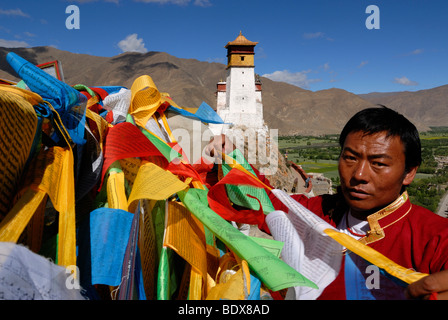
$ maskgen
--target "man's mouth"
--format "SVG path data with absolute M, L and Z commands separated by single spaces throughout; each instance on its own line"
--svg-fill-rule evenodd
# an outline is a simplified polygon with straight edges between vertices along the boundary
M 347 191 L 351 198 L 358 199 L 366 199 L 369 195 L 369 193 L 362 189 L 354 188 L 348 188 Z

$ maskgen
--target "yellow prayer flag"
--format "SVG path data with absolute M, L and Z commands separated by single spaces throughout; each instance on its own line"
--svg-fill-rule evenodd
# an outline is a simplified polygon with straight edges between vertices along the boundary
M 130 212 L 134 211 L 136 207 L 136 202 L 140 199 L 163 200 L 167 199 L 174 194 L 189 187 L 177 177 L 171 173 L 150 162 L 147 162 L 140 167 L 128 200 L 128 207 Z
M 128 210 L 128 206 L 125 189 L 125 179 L 123 171 L 111 171 L 108 178 L 107 183 L 107 194 L 108 204 L 110 208 L 121 209 L 127 211 Z
M 203 276 L 196 269 L 192 267 L 190 271 L 189 295 L 189 300 L 202 300 L 204 286 L 203 285 Z
M 131 88 L 131 103 L 129 113 L 134 116 L 136 123 L 144 127 L 153 114 L 155 113 L 162 102 L 162 97 L 154 82 L 151 77 L 147 75 L 143 75 L 135 80 Z
M 409 284 L 427 276 L 427 274 L 417 272 L 413 270 L 402 267 L 372 248 L 366 245 L 361 243 L 348 235 L 332 229 L 325 229 L 324 232 L 333 239 L 348 249 L 364 259 L 372 263 L 378 267 L 384 270 L 391 275 Z
M 202 284 L 207 284 L 207 253 L 204 229 L 202 223 L 193 216 L 183 204 L 173 201 L 169 201 L 166 220 L 166 229 L 164 241 L 164 246 L 171 248 L 173 250 L 192 266 L 190 278 L 190 299 L 195 300 L 200 300 L 206 287 Z
M 218 283 L 215 287 L 211 289 L 206 299 L 207 300 L 246 300 L 250 292 L 250 275 L 249 268 L 246 261 L 243 260 L 237 272 L 235 273 L 227 277 L 227 278 L 224 282 Z
M 17 97 L 23 98 L 24 99 L 34 106 L 43 103 L 43 100 L 41 96 L 29 90 L 23 89 L 15 86 L 0 84 L 0 91 L 4 92 L 4 93 L 8 92 L 13 94 Z
M 55 208 L 59 213 L 59 231 L 58 254 L 58 264 L 63 266 L 76 265 L 76 230 L 75 207 L 74 170 L 74 162 L 72 150 L 59 147 L 54 147 L 46 150 L 42 149 L 35 160 L 32 163 L 29 170 L 29 176 L 31 180 L 31 187 L 46 192 L 49 196 Z
M 139 158 L 126 158 L 124 159 L 119 159 L 118 161 L 120 165 L 128 184 L 131 189 L 132 189 L 135 179 L 137 176 L 142 160 Z
M 37 117 L 32 104 L 28 101 L 36 102 L 38 98 L 33 95 L 28 96 L 24 91 L 0 85 L 0 167 L 0 218 L 11 210 L 13 206 L 13 201 L 20 188 L 20 181 L 25 168 L 26 162 L 29 157 L 37 126 Z M 6 90 L 9 89 L 14 91 L 11 92 Z M 28 100 L 25 98 L 32 97 Z
M 0 242 L 12 242 L 17 243 L 20 236 L 39 206 L 46 197 L 46 193 L 40 190 L 36 191 L 32 189 L 28 189 L 19 200 L 5 218 L 1 221 L 0 228 Z

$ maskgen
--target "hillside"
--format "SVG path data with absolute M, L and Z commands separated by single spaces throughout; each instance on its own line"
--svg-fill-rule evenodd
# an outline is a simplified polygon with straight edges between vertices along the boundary
M 426 90 L 422 90 L 413 92 L 399 92 L 384 94 L 376 93 L 372 93 L 364 95 L 360 95 L 362 98 L 373 103 L 378 104 L 378 103 L 386 105 L 400 112 L 429 126 L 448 126 L 448 85 L 442 86 Z
M 193 59 L 181 59 L 162 52 L 134 53 L 126 53 L 113 57 L 99 57 L 68 52 L 49 47 L 10 49 L 0 48 L 0 78 L 11 80 L 18 80 L 14 72 L 9 66 L 5 59 L 7 52 L 12 51 L 35 64 L 58 60 L 62 63 L 65 79 L 69 85 L 81 84 L 92 86 L 121 85 L 130 88 L 137 77 L 146 74 L 152 77 L 160 91 L 169 93 L 177 104 L 188 107 L 198 107 L 203 100 L 212 107 L 216 107 L 216 83 L 226 78 L 225 64 L 204 62 Z M 448 86 L 413 93 L 407 92 L 364 95 L 357 95 L 341 89 L 331 89 L 312 92 L 286 83 L 273 81 L 262 77 L 263 91 L 264 119 L 270 128 L 278 129 L 280 135 L 315 135 L 339 133 L 344 123 L 357 111 L 377 103 L 385 104 L 405 114 L 422 130 L 427 130 L 429 126 L 439 126 L 448 124 L 448 115 L 445 110 L 448 102 Z

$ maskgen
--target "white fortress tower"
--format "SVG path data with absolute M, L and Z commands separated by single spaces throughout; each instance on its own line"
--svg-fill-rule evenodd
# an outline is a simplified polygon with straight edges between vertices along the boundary
M 227 43 L 226 47 L 228 60 L 227 67 L 227 77 L 226 82 L 221 81 L 217 83 L 217 106 L 216 111 L 226 124 L 224 125 L 211 125 L 210 129 L 216 134 L 225 133 L 229 133 L 229 130 L 237 129 L 252 129 L 257 133 L 266 133 L 267 129 L 264 123 L 263 116 L 263 109 L 261 93 L 261 83 L 255 76 L 254 67 L 254 49 L 257 43 L 247 40 L 240 31 L 239 36 L 233 41 Z

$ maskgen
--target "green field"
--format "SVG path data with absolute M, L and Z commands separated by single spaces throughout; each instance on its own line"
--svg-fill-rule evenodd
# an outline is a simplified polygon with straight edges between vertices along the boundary
M 306 172 L 322 173 L 325 176 L 329 178 L 336 178 L 338 175 L 337 161 L 328 161 L 328 163 L 324 162 L 325 161 L 319 162 L 305 161 L 299 163 L 305 171 Z
M 412 201 L 429 209 L 435 211 L 441 198 L 446 191 L 448 183 L 448 167 L 439 168 L 435 157 L 448 157 L 448 127 L 437 127 L 428 132 L 420 133 L 422 148 L 422 157 L 423 161 L 415 178 L 408 191 Z M 322 136 L 324 137 L 304 136 L 287 136 L 279 137 L 279 149 L 282 154 L 286 156 L 288 160 L 300 165 L 308 173 L 321 173 L 326 177 L 332 180 L 334 189 L 339 185 L 339 179 L 337 165 L 340 149 L 337 135 Z

